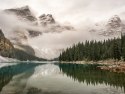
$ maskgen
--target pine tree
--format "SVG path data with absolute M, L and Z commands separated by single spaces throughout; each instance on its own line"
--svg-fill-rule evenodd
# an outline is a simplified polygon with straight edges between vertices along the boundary
M 121 51 L 122 57 L 124 60 L 125 62 L 125 34 L 124 33 L 122 34 L 121 32 Z
M 122 36 L 120 40 L 120 38 L 110 39 L 102 41 L 87 41 L 84 43 L 80 43 L 76 44 L 69 48 L 68 48 L 60 54 L 59 60 L 66 61 L 80 61 L 85 60 L 92 61 L 90 60 L 95 61 L 102 60 L 111 59 L 120 60 L 121 58 L 122 57 L 125 61 L 125 36 Z
M 114 59 L 116 60 L 120 60 L 121 58 L 120 49 L 117 41 L 116 40 L 115 38 L 114 40 L 114 49 L 113 47 L 114 53 Z

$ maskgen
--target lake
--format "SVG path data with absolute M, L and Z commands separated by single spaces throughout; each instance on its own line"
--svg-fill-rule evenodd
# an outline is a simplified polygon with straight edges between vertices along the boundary
M 123 73 L 115 73 L 107 71 L 104 71 L 97 68 L 98 65 L 84 64 L 85 65 L 79 64 L 71 64 L 51 63 L 43 63 L 25 62 L 23 63 L 19 63 L 17 64 L 0 67 L 0 94 L 125 94 L 125 74 Z

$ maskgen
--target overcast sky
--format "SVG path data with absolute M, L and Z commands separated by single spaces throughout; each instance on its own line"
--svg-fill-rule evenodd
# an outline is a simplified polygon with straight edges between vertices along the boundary
M 56 19 L 57 20 L 61 22 L 79 23 L 79 21 L 91 20 L 98 21 L 99 21 L 107 17 L 114 15 L 118 13 L 123 12 L 125 11 L 125 0 L 0 0 L 0 8 L 3 9 L 15 7 L 21 7 L 19 6 L 29 5 L 36 13 L 36 15 L 39 15 L 45 13 L 49 13 L 53 14 Z

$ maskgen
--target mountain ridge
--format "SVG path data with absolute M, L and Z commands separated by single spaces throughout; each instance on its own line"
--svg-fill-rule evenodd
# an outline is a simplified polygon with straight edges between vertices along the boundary
M 124 33 L 125 29 L 125 23 L 121 20 L 120 16 L 116 15 L 113 16 L 107 21 L 103 24 L 102 23 L 102 26 L 100 22 L 99 24 L 94 26 L 94 29 L 89 30 L 89 32 L 93 33 L 97 33 L 98 35 L 107 36 L 120 36 L 123 31 Z
M 29 6 L 25 6 L 23 7 L 15 8 L 3 10 L 5 13 L 14 15 L 15 16 L 20 20 L 25 22 L 25 21 L 27 22 L 28 21 L 28 24 L 32 27 L 38 28 L 38 30 L 34 29 L 33 30 L 29 28 L 28 29 L 22 28 L 24 29 L 20 28 L 18 30 L 18 28 L 13 32 L 17 35 L 15 37 L 17 38 L 13 38 L 13 40 L 18 42 L 15 45 L 15 43 L 13 44 L 17 47 L 18 45 L 18 48 L 22 48 L 20 50 L 27 52 L 26 53 L 28 52 L 29 54 L 29 51 L 27 51 L 27 47 L 31 48 L 33 48 L 31 44 L 30 46 L 28 43 L 28 39 L 30 38 L 34 38 L 37 37 L 41 35 L 42 38 L 42 34 L 45 33 L 59 33 L 65 31 L 75 31 L 74 27 L 73 27 L 69 25 L 62 25 L 57 22 L 54 18 L 52 14 L 43 14 L 37 17 L 33 15 L 32 16 L 32 11 L 30 10 Z M 30 19 L 26 18 L 30 16 L 36 20 L 29 20 Z M 45 57 L 46 53 L 47 52 L 40 52 L 43 53 L 43 57 Z M 27 32 L 26 34 L 23 32 L 22 32 L 23 30 Z M 22 46 L 19 45 L 23 45 L 28 46 L 26 47 Z M 43 28 L 41 29 L 39 31 L 39 28 Z M 34 48 L 34 52 L 36 52 L 35 50 Z M 25 43 L 22 42 L 26 41 L 25 42 Z M 33 23 L 35 22 L 36 24 Z M 53 51 L 56 52 L 58 51 Z
M 37 61 L 46 60 L 41 58 L 40 58 L 30 54 L 26 53 L 26 52 L 19 49 L 15 48 L 11 42 L 9 42 L 11 41 L 7 39 L 4 35 L 4 34 L 0 28 L 0 55 L 4 57 L 12 58 L 17 59 L 22 61 L 26 60 L 24 61 L 31 60 L 39 60 Z

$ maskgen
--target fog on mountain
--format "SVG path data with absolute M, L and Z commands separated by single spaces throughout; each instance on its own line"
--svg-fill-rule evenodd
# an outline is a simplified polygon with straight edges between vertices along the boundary
M 35 56 L 48 59 L 52 59 L 58 57 L 61 51 L 62 51 L 66 48 L 69 47 L 75 43 L 82 42 L 83 42 L 86 40 L 100 40 L 116 37 L 118 37 L 123 30 L 124 32 L 124 24 L 120 18 L 119 16 L 113 16 L 109 21 L 96 24 L 87 23 L 87 22 L 82 25 L 77 26 L 72 26 L 69 24 L 60 24 L 60 23 L 56 21 L 56 17 L 55 19 L 52 14 L 43 14 L 38 17 L 35 16 L 32 12 L 31 8 L 28 6 L 24 6 L 19 8 L 6 9 L 2 11 L 1 10 L 0 19 L 1 19 L 0 26 L 3 31 L 3 32 L 7 38 L 11 41 L 15 48 L 25 51 L 29 54 L 35 55 Z

